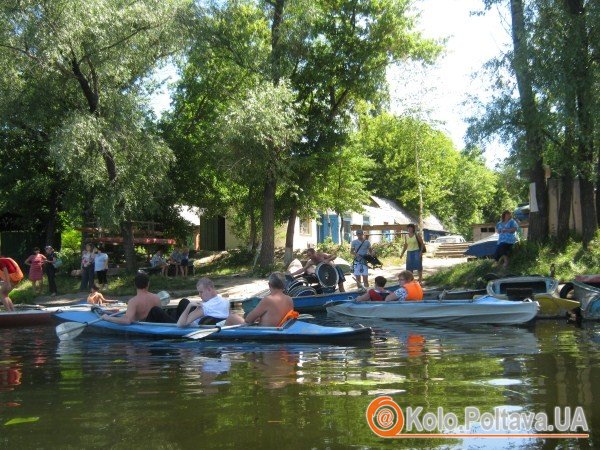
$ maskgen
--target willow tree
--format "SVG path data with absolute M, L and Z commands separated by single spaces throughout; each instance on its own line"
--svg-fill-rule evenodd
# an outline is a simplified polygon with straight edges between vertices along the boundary
M 291 156 L 292 145 L 301 137 L 302 129 L 293 100 L 294 96 L 286 83 L 275 85 L 269 82 L 264 82 L 248 92 L 246 97 L 232 103 L 217 123 L 221 138 L 221 143 L 218 147 L 222 149 L 225 155 L 230 177 L 237 179 L 245 179 L 247 183 L 260 186 L 263 199 L 261 215 L 262 221 L 262 246 L 260 256 L 260 266 L 264 269 L 271 268 L 274 259 L 275 193 L 279 177 L 285 176 Z
M 0 99 L 3 123 L 19 124 L 15 117 L 33 127 L 47 130 L 52 157 L 63 172 L 77 171 L 81 177 L 79 183 L 70 188 L 86 190 L 94 196 L 88 202 L 95 205 L 94 212 L 104 225 L 119 225 L 124 241 L 128 269 L 135 268 L 131 220 L 153 205 L 153 194 L 163 186 L 163 179 L 173 154 L 155 136 L 149 123 L 144 79 L 178 46 L 180 27 L 177 23 L 178 16 L 184 12 L 190 2 L 186 0 L 145 0 L 133 2 L 122 0 L 91 0 L 84 3 L 74 0 L 33 1 L 7 0 L 0 5 L 0 51 L 13 69 L 14 89 L 9 99 Z M 31 92 L 45 78 L 57 94 L 40 99 L 38 106 L 61 118 L 59 123 L 52 123 L 37 114 L 19 117 L 20 111 L 8 111 L 5 101 L 32 97 Z

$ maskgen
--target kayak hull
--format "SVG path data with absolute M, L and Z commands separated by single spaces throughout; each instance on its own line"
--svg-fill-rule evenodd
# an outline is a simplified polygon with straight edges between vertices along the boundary
M 414 321 L 422 321 L 445 324 L 504 324 L 508 325 L 521 324 L 528 322 L 535 318 L 539 307 L 538 302 L 526 301 L 518 302 L 498 299 L 489 296 L 471 300 L 427 300 L 419 302 L 410 301 L 406 302 L 345 302 L 326 305 L 328 312 L 342 314 L 354 317 L 388 319 Z
M 90 306 L 80 305 L 82 306 L 68 306 L 56 307 L 32 306 L 28 309 L 21 309 L 18 304 L 15 311 L 6 311 L 0 312 L 0 328 L 31 326 L 50 324 L 53 323 L 53 315 L 62 311 L 90 311 Z
M 255 326 L 225 327 L 220 330 L 205 337 L 206 340 L 240 341 L 274 341 L 297 342 L 319 342 L 344 341 L 370 339 L 372 329 L 363 327 L 358 328 L 344 327 L 326 327 L 294 319 L 287 322 L 281 327 L 265 327 Z M 201 326 L 180 328 L 175 324 L 152 323 L 146 322 L 138 322 L 128 325 L 117 324 L 105 321 L 100 321 L 89 325 L 85 328 L 93 331 L 119 335 L 132 335 L 163 338 L 182 338 L 195 331 L 206 329 L 214 329 L 216 326 Z M 99 318 L 94 312 L 63 312 L 56 314 L 56 318 L 62 321 L 84 323 L 88 323 Z

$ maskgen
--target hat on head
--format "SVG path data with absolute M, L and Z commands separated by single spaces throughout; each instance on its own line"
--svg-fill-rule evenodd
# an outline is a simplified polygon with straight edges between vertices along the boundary
M 358 229 L 356 232 L 356 235 L 363 235 L 364 233 L 362 229 Z

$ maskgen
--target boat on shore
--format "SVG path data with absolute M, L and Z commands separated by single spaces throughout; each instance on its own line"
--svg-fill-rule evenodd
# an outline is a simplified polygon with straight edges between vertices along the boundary
M 176 324 L 164 323 L 136 322 L 129 325 L 118 324 L 102 320 L 92 323 L 99 318 L 101 311 L 67 311 L 54 314 L 57 319 L 64 322 L 73 322 L 87 324 L 86 330 L 117 335 L 129 335 L 164 338 L 184 338 L 195 332 L 216 330 L 203 339 L 210 340 L 237 341 L 273 341 L 296 342 L 346 342 L 356 340 L 370 339 L 372 332 L 371 328 L 361 327 L 337 327 L 323 326 L 295 319 L 291 319 L 279 327 L 265 327 L 249 325 L 245 326 L 219 327 L 209 325 L 180 328 Z
M 593 285 L 578 281 L 573 281 L 572 283 L 575 297 L 580 301 L 580 308 L 581 318 L 587 320 L 600 320 L 600 288 Z
M 348 301 L 332 302 L 326 305 L 328 313 L 336 313 L 354 317 L 418 321 L 446 324 L 505 324 L 510 325 L 521 324 L 531 321 L 536 317 L 539 307 L 538 303 L 530 300 L 520 301 L 503 300 L 492 296 L 486 296 L 468 300 L 432 300 L 414 301 L 364 302 Z
M 540 307 L 537 318 L 545 319 L 560 318 L 564 318 L 568 312 L 580 305 L 579 301 L 572 299 L 562 298 L 558 294 L 558 280 L 550 277 L 536 276 L 518 276 L 516 277 L 507 277 L 489 281 L 487 287 L 487 294 L 503 300 L 509 300 L 520 301 L 528 298 L 534 300 L 539 303 Z
M 90 311 L 91 305 L 84 304 L 67 306 L 48 307 L 40 305 L 23 305 L 17 304 L 14 311 L 0 311 L 0 327 L 16 327 L 27 326 L 44 325 L 53 323 L 53 315 L 59 312 L 68 311 Z

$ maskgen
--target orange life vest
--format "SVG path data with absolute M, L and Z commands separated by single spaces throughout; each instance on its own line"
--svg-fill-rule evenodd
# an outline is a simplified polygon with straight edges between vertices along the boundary
M 421 285 L 417 281 L 413 280 L 413 281 L 405 283 L 403 287 L 407 292 L 406 301 L 423 301 L 423 291 Z
M 280 327 L 284 325 L 287 321 L 292 319 L 296 319 L 299 317 L 299 313 L 298 312 L 294 310 L 290 310 L 283 318 L 277 326 Z
M 1 270 L 6 267 L 10 280 L 12 284 L 16 284 L 20 282 L 24 277 L 24 276 L 18 264 L 11 258 L 5 257 L 0 257 L 0 272 L 4 272 Z

